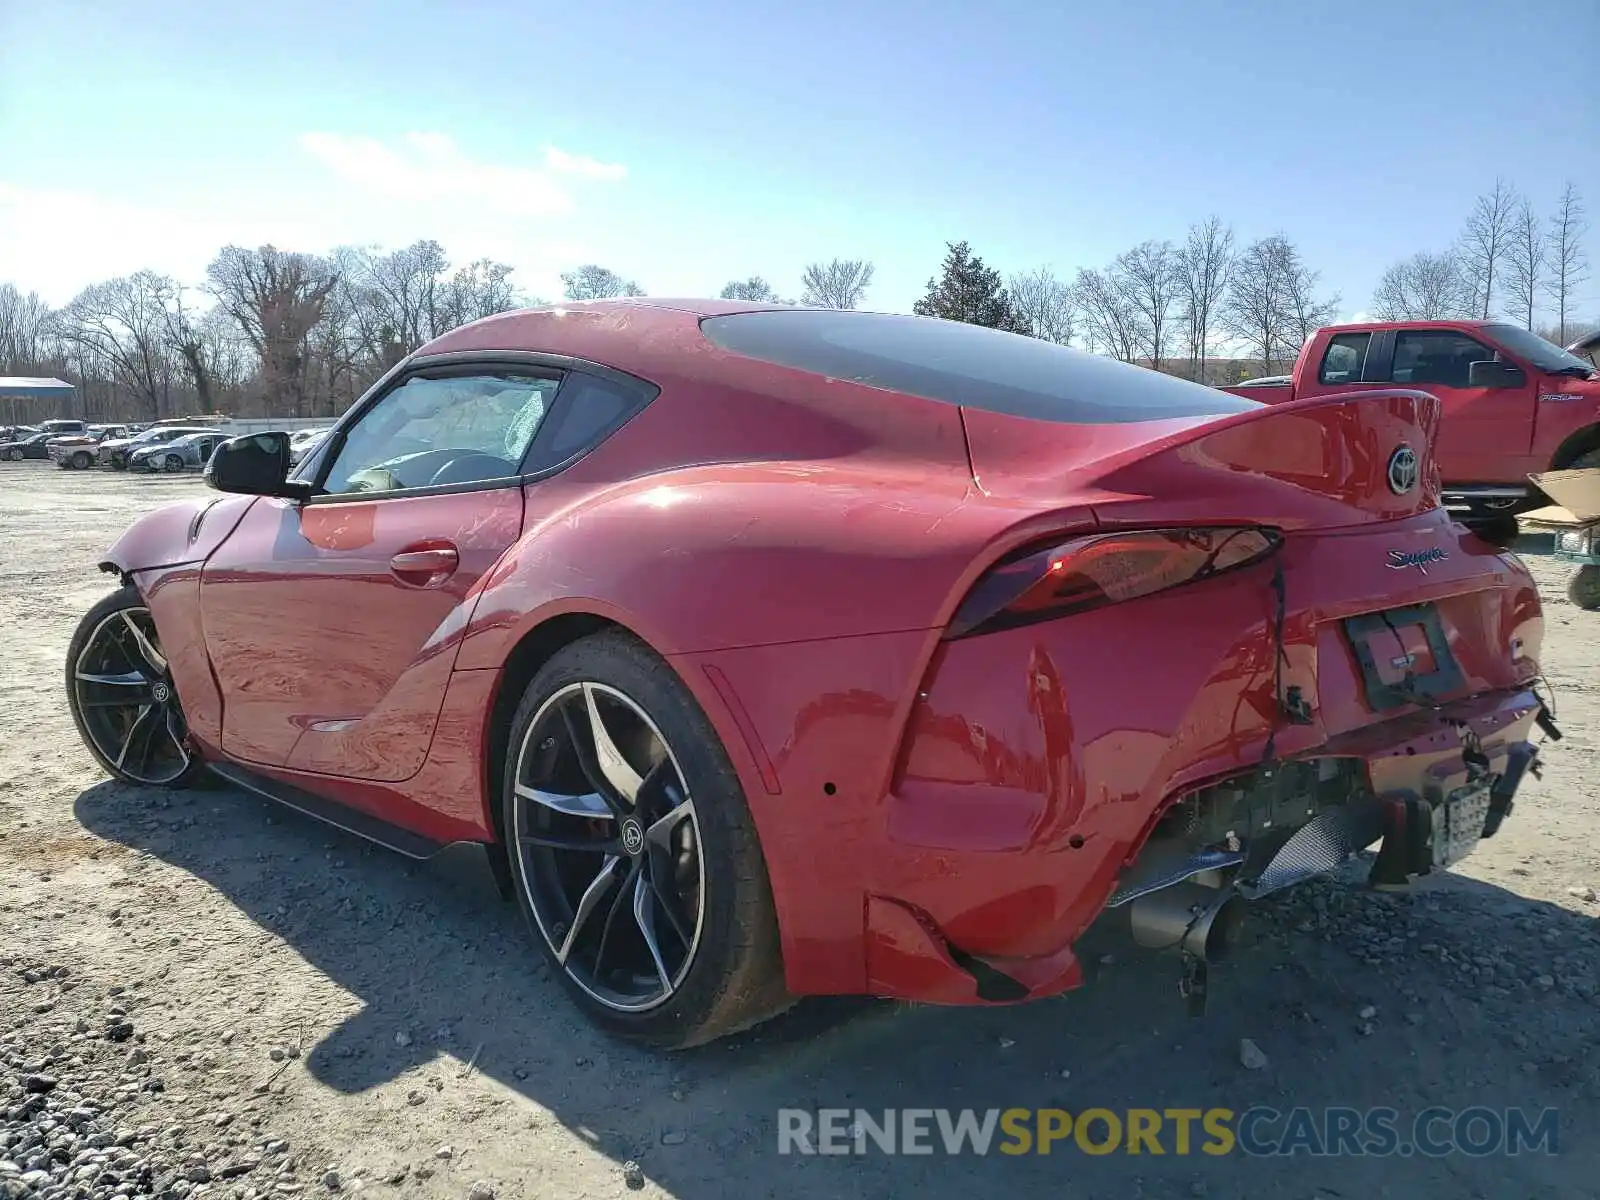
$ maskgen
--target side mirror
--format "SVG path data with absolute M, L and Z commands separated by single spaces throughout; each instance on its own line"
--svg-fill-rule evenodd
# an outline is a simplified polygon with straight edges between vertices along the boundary
M 1521 387 L 1525 381 L 1525 376 L 1521 369 L 1514 364 L 1500 360 L 1485 360 L 1470 363 L 1468 367 L 1468 386 L 1498 389 Z
M 224 492 L 298 499 L 311 496 L 312 486 L 304 481 L 287 479 L 290 467 L 289 434 L 282 432 L 267 432 L 234 438 L 219 444 L 204 468 L 207 485 Z

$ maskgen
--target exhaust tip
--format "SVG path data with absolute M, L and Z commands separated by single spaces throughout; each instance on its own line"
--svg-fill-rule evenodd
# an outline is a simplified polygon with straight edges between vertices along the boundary
M 1232 891 L 1192 884 L 1179 884 L 1142 896 L 1129 905 L 1131 931 L 1136 942 L 1146 948 L 1181 951 L 1209 963 L 1219 963 L 1230 957 L 1239 944 L 1247 905 L 1242 897 Z

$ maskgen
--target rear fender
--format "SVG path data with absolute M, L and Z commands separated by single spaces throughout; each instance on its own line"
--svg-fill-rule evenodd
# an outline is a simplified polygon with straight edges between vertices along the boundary
M 825 464 L 708 466 L 646 477 L 562 505 L 541 485 L 529 486 L 527 530 L 488 578 L 465 634 L 457 669 L 498 668 L 526 633 L 554 616 L 575 611 L 600 615 L 630 628 L 664 655 L 929 628 L 939 621 L 951 591 L 987 540 L 1017 516 L 967 504 L 971 486 L 966 474 L 873 463 L 858 467 Z

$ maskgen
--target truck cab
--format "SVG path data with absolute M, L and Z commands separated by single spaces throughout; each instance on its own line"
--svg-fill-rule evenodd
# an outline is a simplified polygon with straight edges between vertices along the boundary
M 1252 381 L 1226 390 L 1268 403 L 1378 387 L 1410 387 L 1438 396 L 1444 410 L 1435 447 L 1448 498 L 1457 505 L 1515 512 L 1549 503 L 1527 479 L 1531 473 L 1600 465 L 1600 374 L 1594 364 L 1518 326 L 1501 321 L 1412 321 L 1332 326 L 1320 330 L 1303 346 L 1291 376 Z

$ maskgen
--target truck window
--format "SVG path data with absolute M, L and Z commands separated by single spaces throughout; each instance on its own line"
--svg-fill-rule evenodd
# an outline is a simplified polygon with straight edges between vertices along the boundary
M 1394 383 L 1456 387 L 1467 388 L 1470 363 L 1497 358 L 1496 352 L 1482 343 L 1459 332 L 1443 330 L 1427 331 L 1402 331 L 1397 334 L 1393 362 L 1392 379 Z
M 1368 332 L 1336 334 L 1330 341 L 1323 358 L 1318 377 L 1321 384 L 1339 384 L 1359 381 L 1372 335 Z

